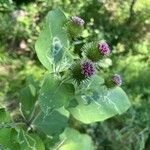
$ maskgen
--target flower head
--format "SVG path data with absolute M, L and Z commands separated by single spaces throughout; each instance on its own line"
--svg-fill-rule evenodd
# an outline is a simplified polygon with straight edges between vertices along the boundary
M 95 74 L 95 68 L 93 63 L 89 60 L 85 60 L 85 61 L 81 63 L 81 72 L 84 76 L 85 74 L 85 77 L 90 77 Z
M 98 45 L 98 49 L 101 54 L 103 55 L 107 55 L 111 52 L 110 51 L 108 44 L 105 42 L 100 42 Z
M 121 75 L 115 74 L 114 74 L 112 78 L 113 83 L 118 86 L 121 86 L 122 82 L 122 80 L 120 76 Z
M 84 21 L 84 20 L 79 17 L 75 16 L 73 16 L 72 18 L 71 16 L 71 21 L 76 24 L 82 27 L 83 27 L 85 22 Z

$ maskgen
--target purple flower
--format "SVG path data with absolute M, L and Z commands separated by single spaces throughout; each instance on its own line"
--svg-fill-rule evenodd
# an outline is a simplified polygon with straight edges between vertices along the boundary
M 99 52 L 103 55 L 107 55 L 111 52 L 110 51 L 108 44 L 105 42 L 100 42 L 98 45 Z
M 121 86 L 122 82 L 122 80 L 120 76 L 121 75 L 115 74 L 114 74 L 112 78 L 113 83 L 118 86 Z
M 89 77 L 95 74 L 95 68 L 93 63 L 89 60 L 85 60 L 85 61 L 81 63 L 81 73 L 87 77 Z
M 79 17 L 75 16 L 73 16 L 72 18 L 71 16 L 71 21 L 76 24 L 82 27 L 83 27 L 85 22 L 84 21 L 84 20 Z

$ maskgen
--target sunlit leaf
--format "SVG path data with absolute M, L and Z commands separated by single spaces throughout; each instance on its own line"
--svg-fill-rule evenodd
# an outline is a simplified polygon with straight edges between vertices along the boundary
M 100 84 L 98 84 L 102 81 L 97 81 L 100 79 L 96 77 L 95 78 L 89 86 L 87 90 L 85 90 L 78 95 L 76 96 L 76 100 L 78 103 L 79 104 L 75 107 L 72 107 L 68 108 L 69 112 L 78 120 L 84 123 L 90 123 L 100 121 L 102 121 L 113 116 L 117 114 L 121 114 L 127 110 L 130 106 L 130 103 L 126 94 L 120 87 L 116 87 L 111 89 L 108 89 Z
M 77 131 L 73 129 L 69 128 L 66 128 L 65 132 L 61 135 L 62 143 L 61 141 L 62 145 L 63 146 L 60 146 L 59 150 L 94 150 L 93 142 L 92 141 L 90 137 L 91 136 L 89 136 L 85 134 L 81 134 Z

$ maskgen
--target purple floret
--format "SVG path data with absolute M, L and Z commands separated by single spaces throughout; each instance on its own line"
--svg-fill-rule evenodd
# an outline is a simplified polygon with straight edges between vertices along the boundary
M 83 25 L 84 27 L 84 22 L 85 24 L 84 20 L 79 17 L 75 16 L 73 16 L 72 18 L 71 16 L 71 21 L 76 24 L 82 27 Z
M 87 77 L 89 77 L 95 74 L 95 68 L 93 64 L 90 60 L 87 60 L 82 63 L 81 64 L 81 71 L 82 69 L 81 73 Z
M 121 75 L 116 74 L 114 76 L 113 74 L 112 80 L 115 85 L 120 86 L 122 85 L 122 80 L 120 76 Z
M 108 55 L 110 52 L 109 45 L 105 42 L 100 42 L 98 45 L 99 52 L 103 55 Z

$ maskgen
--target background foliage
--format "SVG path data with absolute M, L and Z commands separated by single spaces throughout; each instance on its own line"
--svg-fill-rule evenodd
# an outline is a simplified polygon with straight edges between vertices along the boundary
M 31 76 L 35 80 L 40 80 L 45 70 L 39 62 L 35 53 L 34 45 L 42 26 L 42 22 L 48 11 L 58 7 L 63 9 L 67 16 L 73 15 L 77 15 L 84 19 L 86 23 L 86 28 L 83 32 L 83 37 L 88 38 L 88 41 L 93 41 L 96 39 L 105 39 L 111 45 L 111 49 L 113 54 L 110 59 L 106 59 L 106 70 L 102 73 L 105 75 L 114 72 L 120 73 L 124 81 L 123 88 L 127 92 L 132 103 L 132 107 L 123 115 L 114 117 L 103 122 L 85 126 L 77 124 L 76 128 L 82 133 L 88 133 L 93 139 L 96 149 L 101 150 L 141 150 L 150 149 L 150 70 L 150 8 L 149 0 L 89 0 L 85 1 L 81 0 L 56 0 L 52 1 L 36 0 L 31 1 L 27 0 L 13 0 L 15 1 L 7 0 L 1 0 L 0 5 L 0 90 L 0 105 L 6 105 L 14 118 L 18 119 L 16 108 L 19 102 L 19 91 L 26 83 L 26 77 L 31 78 Z M 28 137 L 36 136 L 34 135 L 26 135 L 20 130 L 20 136 L 23 135 Z M 81 42 L 88 42 L 80 38 Z M 37 136 L 37 141 L 40 140 Z M 13 131 L 15 136 L 15 131 Z

